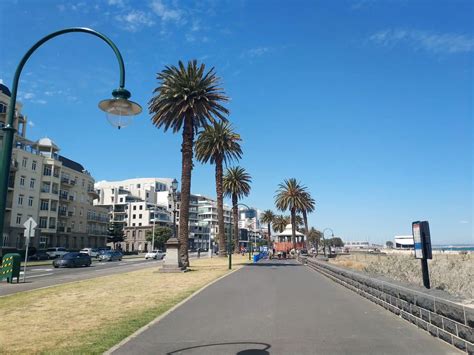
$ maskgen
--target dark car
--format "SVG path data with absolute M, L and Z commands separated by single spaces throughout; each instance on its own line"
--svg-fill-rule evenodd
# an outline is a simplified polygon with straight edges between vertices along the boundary
M 116 261 L 114 260 L 121 261 L 123 256 L 123 255 L 121 252 L 117 251 L 109 250 L 99 255 L 99 261 Z
M 38 251 L 40 252 L 36 252 L 35 254 L 28 257 L 28 260 L 31 261 L 49 260 L 50 259 L 49 255 L 46 252 L 42 251 Z
M 92 262 L 92 261 L 89 255 L 81 253 L 75 252 L 70 252 L 57 259 L 53 261 L 53 265 L 55 268 L 62 267 L 69 267 L 86 266 L 90 266 Z

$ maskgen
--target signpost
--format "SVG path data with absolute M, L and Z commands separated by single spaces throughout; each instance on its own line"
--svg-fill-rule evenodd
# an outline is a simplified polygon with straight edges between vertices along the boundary
M 30 238 L 35 236 L 35 229 L 37 225 L 36 221 L 31 217 L 23 224 L 25 228 L 24 235 L 26 239 L 26 240 L 25 261 L 23 273 L 23 282 L 25 282 L 26 274 L 27 262 L 28 258 L 28 254 Z
M 430 234 L 429 224 L 428 221 L 417 221 L 412 223 L 412 231 L 414 242 L 415 259 L 421 259 L 422 273 L 424 286 L 428 289 L 430 288 L 430 280 L 429 275 L 428 264 L 427 260 L 432 258 L 432 254 Z

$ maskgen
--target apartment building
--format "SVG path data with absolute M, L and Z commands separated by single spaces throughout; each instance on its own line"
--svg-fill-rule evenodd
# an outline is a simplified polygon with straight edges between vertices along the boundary
M 217 237 L 219 230 L 218 226 L 217 213 L 217 201 L 202 196 L 198 202 L 198 224 L 203 227 L 207 227 L 209 230 L 209 235 L 212 241 L 216 243 L 218 239 Z M 233 225 L 232 211 L 231 207 L 227 205 L 224 205 L 224 232 L 226 236 L 230 233 L 232 233 L 232 223 Z
M 116 224 L 121 224 L 124 235 L 124 241 L 120 243 L 120 247 L 126 251 L 135 251 L 144 252 L 151 249 L 151 242 L 146 240 L 146 235 L 152 231 L 153 225 L 158 226 L 167 226 L 172 227 L 172 221 L 170 209 L 167 202 L 163 203 L 158 202 L 158 193 L 170 191 L 172 179 L 164 178 L 138 178 L 119 181 L 102 181 L 95 184 L 98 194 L 98 198 L 94 201 L 95 205 L 106 207 L 108 210 L 109 221 Z
M 23 223 L 31 216 L 38 224 L 35 237 L 30 241 L 31 245 L 37 248 L 44 248 L 54 246 L 61 246 L 69 248 L 97 247 L 106 245 L 107 233 L 107 209 L 93 206 L 92 200 L 97 196 L 93 188 L 94 180 L 90 174 L 82 165 L 59 154 L 59 148 L 50 138 L 43 138 L 35 142 L 26 138 L 27 117 L 21 113 L 22 105 L 18 103 L 16 107 L 14 126 L 17 131 L 12 156 L 12 163 L 10 171 L 5 220 L 2 242 L 2 247 L 10 247 L 23 248 L 25 243 Z M 6 120 L 6 111 L 10 96 L 10 91 L 4 85 L 0 85 L 0 125 L 4 125 Z M 0 132 L 0 138 L 3 143 L 3 133 Z

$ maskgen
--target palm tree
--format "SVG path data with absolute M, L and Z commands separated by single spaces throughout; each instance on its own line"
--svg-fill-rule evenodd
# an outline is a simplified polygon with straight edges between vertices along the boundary
M 309 230 L 308 225 L 307 214 L 313 212 L 315 209 L 315 201 L 311 196 L 309 192 L 304 193 L 303 205 L 303 209 L 299 210 L 302 214 L 305 228 L 305 234 L 308 234 Z
M 191 186 L 191 176 L 193 164 L 193 153 L 194 137 L 198 129 L 216 121 L 227 121 L 228 110 L 221 105 L 228 100 L 220 86 L 220 78 L 215 75 L 214 67 L 205 73 L 205 64 L 198 65 L 197 60 L 188 62 L 187 69 L 180 60 L 178 66 L 166 66 L 164 70 L 156 75 L 160 85 L 154 91 L 154 95 L 149 104 L 149 112 L 153 115 L 151 119 L 154 125 L 167 131 L 170 127 L 176 133 L 182 131 L 182 143 L 181 147 L 182 157 L 181 197 L 179 231 L 179 254 L 180 262 L 183 267 L 189 266 L 188 243 L 188 235 L 189 209 Z
M 276 215 L 273 220 L 272 225 L 273 230 L 279 233 L 283 232 L 288 224 L 290 223 L 290 219 L 289 216 L 277 215 Z
M 249 196 L 250 190 L 251 176 L 246 172 L 244 168 L 237 166 L 228 168 L 224 176 L 223 181 L 224 194 L 232 199 L 233 222 L 234 248 L 234 252 L 238 252 L 239 240 L 239 228 L 238 223 L 239 219 L 238 212 L 238 200 L 245 196 Z
M 292 237 L 293 247 L 296 251 L 296 213 L 304 208 L 305 196 L 307 193 L 306 188 L 302 185 L 294 178 L 290 178 L 279 184 L 277 192 L 275 196 L 275 203 L 277 208 L 282 211 L 290 210 L 291 217 L 292 233 Z
M 318 253 L 319 244 L 320 242 L 322 237 L 323 237 L 321 232 L 313 227 L 311 227 L 307 234 L 307 239 L 310 244 L 314 246 L 316 251 L 316 256 Z
M 217 122 L 212 125 L 206 126 L 204 130 L 199 134 L 195 147 L 197 160 L 203 163 L 209 162 L 215 165 L 215 172 L 217 203 L 218 227 L 219 252 L 219 256 L 226 257 L 223 200 L 223 164 L 235 160 L 240 159 L 242 155 L 242 151 L 239 142 L 241 140 L 240 135 L 234 132 L 229 122 Z
M 260 218 L 261 222 L 268 225 L 268 237 L 269 247 L 271 243 L 271 225 L 273 222 L 275 218 L 275 214 L 270 210 L 265 210 L 262 214 Z

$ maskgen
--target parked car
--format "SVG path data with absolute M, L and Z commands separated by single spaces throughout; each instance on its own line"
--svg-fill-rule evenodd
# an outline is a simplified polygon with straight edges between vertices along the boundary
M 67 249 L 63 247 L 53 247 L 47 249 L 46 252 L 49 256 L 49 257 L 53 259 L 58 257 L 62 257 L 64 255 L 68 253 Z
M 121 261 L 123 256 L 122 252 L 110 250 L 108 251 L 106 251 L 99 256 L 99 261 L 114 261 L 116 260 Z
M 80 253 L 88 254 L 91 258 L 92 257 L 98 258 L 100 254 L 99 251 L 99 249 L 95 248 L 84 248 L 80 250 Z
M 30 261 L 49 260 L 50 258 L 50 256 L 44 251 L 38 251 L 33 255 L 29 256 L 28 259 Z
M 145 254 L 145 259 L 152 259 L 161 260 L 165 257 L 166 253 L 165 253 L 161 250 L 152 250 L 154 251 L 150 251 Z
M 82 253 L 75 252 L 71 252 L 64 255 L 53 261 L 53 265 L 55 268 L 62 267 L 69 267 L 86 266 L 90 266 L 92 262 L 92 261 L 89 255 Z

